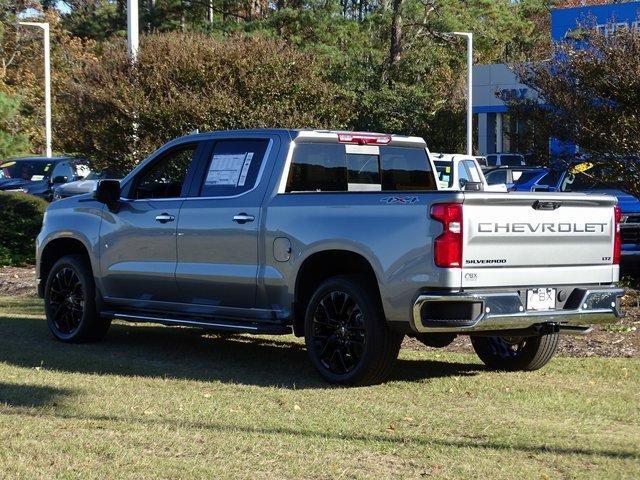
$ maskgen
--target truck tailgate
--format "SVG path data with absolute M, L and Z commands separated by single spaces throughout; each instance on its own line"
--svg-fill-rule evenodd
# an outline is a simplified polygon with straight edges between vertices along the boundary
M 616 198 L 604 195 L 525 193 L 506 193 L 465 193 L 463 204 L 463 244 L 462 287 L 607 283 L 616 281 L 618 277 L 618 265 L 612 265 L 614 242 L 614 207 Z

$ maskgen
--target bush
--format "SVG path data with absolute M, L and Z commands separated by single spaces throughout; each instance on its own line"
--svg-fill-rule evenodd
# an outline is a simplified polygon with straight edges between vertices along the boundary
M 74 61 L 73 71 L 57 97 L 57 137 L 62 150 L 86 155 L 93 159 L 98 168 L 110 168 L 127 171 L 148 154 L 168 141 L 196 129 L 201 131 L 269 127 L 302 128 L 343 128 L 349 125 L 353 111 L 351 99 L 343 94 L 341 88 L 323 79 L 324 66 L 320 60 L 281 41 L 261 38 L 228 38 L 223 41 L 195 33 L 181 34 L 152 34 L 143 38 L 136 68 L 132 66 L 123 43 L 103 44 L 100 50 Z
M 36 197 L 22 193 L 14 193 L 0 192 L 0 265 L 12 265 L 16 266 L 35 262 L 35 240 L 41 228 L 44 213 L 48 205 L 46 201 Z

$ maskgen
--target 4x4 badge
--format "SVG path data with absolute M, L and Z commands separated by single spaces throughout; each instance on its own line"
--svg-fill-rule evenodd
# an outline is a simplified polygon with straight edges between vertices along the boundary
M 416 196 L 392 196 L 390 197 L 385 197 L 381 199 L 381 203 L 390 204 L 414 204 L 418 202 L 419 198 Z

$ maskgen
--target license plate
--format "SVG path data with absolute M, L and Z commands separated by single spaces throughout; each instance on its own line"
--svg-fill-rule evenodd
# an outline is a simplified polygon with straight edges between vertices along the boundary
M 541 311 L 554 310 L 555 308 L 556 288 L 539 288 L 537 289 L 531 289 L 527 290 L 527 310 Z

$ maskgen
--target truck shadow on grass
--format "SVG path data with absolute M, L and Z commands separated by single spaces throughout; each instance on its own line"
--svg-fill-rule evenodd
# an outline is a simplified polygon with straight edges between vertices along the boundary
M 2 381 L 0 384 L 0 408 L 5 405 L 11 407 L 32 408 L 50 406 L 55 406 L 64 398 L 73 395 L 75 391 L 64 388 L 12 383 Z
M 105 341 L 88 344 L 64 344 L 53 339 L 43 319 L 0 315 L 0 361 L 24 368 L 40 367 L 70 372 L 229 382 L 250 385 L 292 388 L 326 388 L 330 386 L 317 375 L 307 358 L 304 345 L 285 337 L 222 336 L 196 329 L 160 327 L 147 325 L 113 324 Z M 432 360 L 409 360 L 399 359 L 392 377 L 392 381 L 418 381 L 438 377 L 474 375 L 484 369 L 480 364 L 467 364 L 449 363 Z

